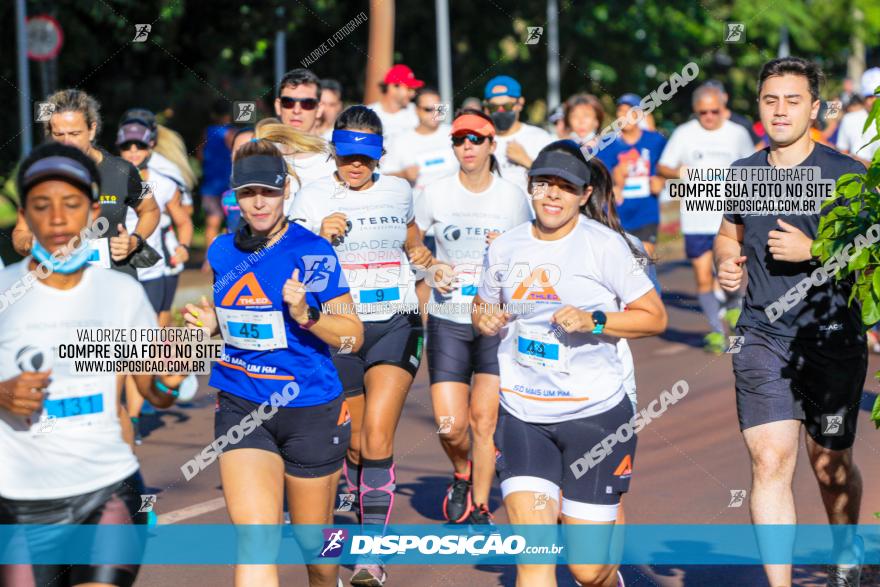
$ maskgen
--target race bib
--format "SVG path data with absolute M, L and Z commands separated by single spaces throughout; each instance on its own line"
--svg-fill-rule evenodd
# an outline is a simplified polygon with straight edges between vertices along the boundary
M 534 368 L 547 369 L 563 373 L 568 373 L 568 348 L 547 328 L 527 326 L 517 322 L 515 335 L 516 353 L 516 359 L 521 365 Z
M 471 272 L 457 269 L 455 278 L 452 284 L 457 288 L 454 291 L 455 297 L 462 302 L 470 302 L 478 292 L 478 274 L 475 272 Z
M 650 178 L 645 176 L 641 176 L 639 177 L 628 177 L 625 182 L 623 192 L 624 199 L 633 199 L 650 197 Z
M 88 262 L 94 266 L 105 268 L 110 268 L 110 261 L 109 238 L 103 238 L 95 239 L 89 242 L 89 255 Z
M 342 266 L 351 289 L 355 303 L 366 304 L 399 301 L 401 297 L 399 283 L 401 279 L 401 263 L 398 259 L 373 263 L 343 263 Z
M 57 389 L 50 385 L 47 398 L 44 400 L 42 413 L 38 422 L 34 422 L 31 427 L 32 431 L 45 432 L 47 428 L 70 428 L 90 426 L 100 423 L 105 423 L 116 417 L 115 413 L 111 413 L 110 398 L 104 398 L 108 379 L 104 377 L 67 378 Z M 116 393 L 114 388 L 111 392 Z
M 223 339 L 228 344 L 239 349 L 260 351 L 284 348 L 288 346 L 283 316 L 281 311 L 259 311 L 237 310 L 217 307 L 216 312 Z
M 398 287 L 389 287 L 391 288 L 363 289 L 359 291 L 359 303 L 375 303 L 395 301 L 400 301 L 400 291 Z

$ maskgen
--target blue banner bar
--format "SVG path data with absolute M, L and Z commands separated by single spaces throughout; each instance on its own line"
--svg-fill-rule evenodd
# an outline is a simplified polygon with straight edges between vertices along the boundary
M 189 564 L 302 564 L 309 562 L 352 564 L 365 555 L 374 556 L 391 565 L 566 563 L 614 563 L 630 565 L 729 565 L 786 564 L 880 564 L 880 525 L 846 526 L 809 525 L 791 526 L 764 526 L 738 525 L 512 526 L 478 527 L 439 525 L 390 525 L 384 536 L 368 535 L 357 525 L 324 526 L 310 525 L 295 526 L 173 525 L 145 526 L 121 525 L 85 526 L 0 525 L 0 564 Z M 853 536 L 864 545 L 853 550 Z

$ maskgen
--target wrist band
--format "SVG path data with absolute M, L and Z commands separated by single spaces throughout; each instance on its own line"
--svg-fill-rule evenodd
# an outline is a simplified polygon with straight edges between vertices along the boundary
M 155 385 L 158 390 L 167 395 L 170 395 L 176 398 L 179 396 L 179 389 L 172 389 L 162 383 L 157 378 L 155 381 Z

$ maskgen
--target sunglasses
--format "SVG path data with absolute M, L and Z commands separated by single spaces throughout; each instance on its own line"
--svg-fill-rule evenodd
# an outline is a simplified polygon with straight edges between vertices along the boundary
M 506 102 L 507 103 L 498 104 L 492 103 L 488 101 L 484 101 L 483 104 L 486 109 L 492 112 L 506 112 L 513 111 L 517 103 L 516 101 Z
M 138 150 L 148 150 L 149 146 L 142 142 L 138 141 L 129 141 L 122 143 L 119 147 L 120 151 L 127 151 L 134 147 Z
M 452 142 L 454 146 L 461 146 L 466 139 L 475 145 L 480 145 L 484 143 L 489 137 L 485 136 L 481 136 L 469 133 L 464 135 L 452 137 Z
M 315 98 L 295 98 L 284 96 L 279 98 L 281 107 L 285 109 L 293 109 L 296 103 L 299 103 L 302 109 L 308 111 L 316 109 L 319 104 L 319 100 Z
M 719 115 L 720 113 L 720 109 L 714 109 L 710 110 L 705 110 L 697 111 L 698 116 L 704 116 L 708 114 L 715 115 Z

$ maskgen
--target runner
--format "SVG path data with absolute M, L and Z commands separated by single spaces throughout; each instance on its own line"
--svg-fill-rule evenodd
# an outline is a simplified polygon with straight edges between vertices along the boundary
M 146 240 L 158 226 L 160 213 L 153 198 L 143 198 L 141 181 L 137 169 L 129 163 L 93 144 L 101 127 L 100 106 L 94 98 L 79 90 L 68 89 L 59 91 L 47 98 L 54 114 L 43 124 L 46 135 L 49 140 L 76 147 L 96 162 L 102 181 L 100 216 L 107 219 L 109 226 L 104 238 L 96 244 L 106 262 L 102 265 L 135 276 L 137 271 L 130 263 L 134 255 L 143 249 Z M 22 256 L 29 255 L 34 238 L 23 218 L 19 217 L 13 232 L 14 249 Z M 128 208 L 133 208 L 139 220 L 134 231 L 129 233 L 124 225 Z
M 414 101 L 419 123 L 415 129 L 401 132 L 388 147 L 388 154 L 383 163 L 384 173 L 405 178 L 413 185 L 416 200 L 429 183 L 439 178 L 455 173 L 458 167 L 449 139 L 450 126 L 442 122 L 450 115 L 445 111 L 446 105 L 441 103 L 439 92 L 433 88 L 421 87 L 416 93 Z
M 141 181 L 147 183 L 150 195 L 156 203 L 161 214 L 160 227 L 151 234 L 146 241 L 157 254 L 154 264 L 137 269 L 137 278 L 145 290 L 151 305 L 157 316 L 159 326 L 164 327 L 171 324 L 171 308 L 176 287 L 176 280 L 170 281 L 167 274 L 172 266 L 185 264 L 189 257 L 189 247 L 193 234 L 192 219 L 181 204 L 181 193 L 176 183 L 168 177 L 149 169 L 147 163 L 151 156 L 155 137 L 144 121 L 131 121 L 118 128 L 116 144 L 123 159 L 134 165 L 139 171 Z M 145 401 L 131 376 L 125 378 L 126 408 L 132 423 L 135 444 L 141 445 L 140 415 Z M 173 224 L 182 241 L 173 251 L 165 250 L 165 233 Z M 129 208 L 125 222 L 128 230 L 134 231 L 137 223 L 137 215 Z
M 520 83 L 510 76 L 497 76 L 485 84 L 483 110 L 491 116 L 497 133 L 496 138 L 497 147 L 495 155 L 500 164 L 502 177 L 519 186 L 525 193 L 528 188 L 528 171 L 533 159 L 544 146 L 551 142 L 552 137 L 541 128 L 523 123 L 520 118 L 524 104 Z
M 320 79 L 308 69 L 299 68 L 286 73 L 279 86 L 279 94 L 275 101 L 275 111 L 282 123 L 291 127 L 302 133 L 316 138 L 320 138 L 319 119 L 323 111 L 321 104 L 322 88 Z M 313 148 L 303 149 L 296 153 L 285 153 L 287 164 L 294 169 L 297 182 L 292 188 L 292 194 L 310 182 L 330 176 L 336 168 L 326 148 L 326 141 L 313 142 Z M 285 213 L 289 216 L 292 198 L 286 202 Z
M 382 125 L 377 114 L 367 107 L 358 105 L 344 110 L 337 119 L 332 142 L 336 157 L 337 173 L 307 185 L 295 196 L 292 217 L 333 244 L 352 290 L 358 314 L 365 324 L 365 342 L 360 351 L 342 350 L 333 357 L 352 413 L 352 439 L 347 458 L 345 474 L 349 492 L 359 496 L 359 513 L 365 532 L 382 532 L 390 519 L 396 486 L 393 453 L 394 435 L 408 391 L 420 364 L 423 338 L 414 289 L 411 265 L 427 267 L 432 264 L 431 254 L 423 244 L 414 217 L 411 188 L 404 179 L 375 173 L 383 151 Z M 351 585 L 380 586 L 387 580 L 381 561 L 369 559 L 356 566 Z
M 486 246 L 501 233 L 531 219 L 531 210 L 523 193 L 517 186 L 492 173 L 491 167 L 495 130 L 490 118 L 479 110 L 464 110 L 455 118 L 451 131 L 454 154 L 461 168 L 457 173 L 430 183 L 416 204 L 416 220 L 421 230 L 433 229 L 438 236 L 437 262 L 450 265 L 456 275 L 454 285 L 436 288 L 428 306 L 427 347 L 432 402 L 441 444 L 454 467 L 454 477 L 443 503 L 443 513 L 448 521 L 478 524 L 490 523 L 489 496 L 495 466 L 494 433 L 498 409 L 498 338 L 478 336 L 471 324 L 469 308 L 479 281 Z M 471 447 L 469 427 L 473 435 L 473 475 L 469 458 Z
M 867 365 L 867 352 L 859 305 L 848 305 L 852 282 L 830 279 L 805 291 L 805 298 L 774 321 L 770 321 L 766 309 L 817 268 L 810 249 L 818 227 L 819 215 L 725 215 L 715 245 L 719 281 L 726 291 L 738 291 L 747 272 L 748 282 L 742 315 L 735 333 L 744 337 L 741 350 L 733 358 L 739 424 L 752 462 L 751 514 L 754 524 L 796 524 L 796 514 L 792 486 L 802 422 L 806 432 L 805 445 L 830 524 L 858 524 L 863 482 L 852 453 Z M 819 112 L 821 71 L 815 63 L 794 56 L 768 61 L 759 73 L 759 116 L 770 139 L 771 146 L 733 164 L 746 167 L 820 167 L 822 179 L 836 179 L 847 173 L 865 173 L 864 166 L 831 148 L 813 142 L 809 135 L 810 122 Z M 828 567 L 828 587 L 859 586 L 859 565 L 840 565 Z M 791 565 L 764 565 L 771 586 L 791 586 Z M 838 553 L 845 547 L 860 555 L 864 548 L 858 536 L 854 542 L 834 544 Z M 839 435 L 824 435 L 829 417 L 839 417 Z
M 555 524 L 561 512 L 563 524 L 615 524 L 621 495 L 628 490 L 636 444 L 635 436 L 617 444 L 606 458 L 577 477 L 571 465 L 634 416 L 617 347 L 618 340 L 656 335 L 665 329 L 667 318 L 663 304 L 646 274 L 630 270 L 637 255 L 621 232 L 605 226 L 614 214 L 613 196 L 608 189 L 599 191 L 593 170 L 602 163 L 586 161 L 575 141 L 557 141 L 541 150 L 530 170 L 530 187 L 536 219 L 502 234 L 491 244 L 484 262 L 484 274 L 493 276 L 483 280 L 473 303 L 473 323 L 485 337 L 501 334 L 499 353 L 501 399 L 495 442 L 500 453 L 497 464 L 505 506 L 512 524 Z M 568 566 L 579 583 L 596 586 L 623 585 L 615 564 L 573 564 Z M 517 565 L 517 585 L 555 585 L 555 565 Z M 514 268 L 526 265 L 532 272 L 522 282 Z M 540 494 L 550 496 L 544 509 L 534 507 Z
M 341 83 L 334 79 L 323 79 L 320 81 L 322 90 L 320 102 L 321 108 L 321 112 L 316 133 L 329 142 L 332 138 L 332 133 L 335 121 L 344 106 L 343 101 L 343 95 Z
M 37 280 L 13 306 L 0 314 L 0 474 L 0 524 L 147 524 L 147 513 L 140 513 L 143 491 L 138 462 L 129 444 L 124 441 L 119 414 L 121 377 L 114 373 L 75 373 L 72 360 L 55 358 L 57 345 L 77 342 L 75 326 L 118 329 L 155 328 L 157 324 L 142 287 L 131 276 L 88 265 L 89 245 L 77 247 L 77 240 L 101 211 L 98 166 L 80 149 L 56 143 L 38 146 L 20 165 L 17 178 L 21 215 L 35 239 L 30 256 L 0 271 L 0 291 L 7 291 L 31 276 Z M 138 574 L 138 565 L 0 565 L 0 584 L 18 587 L 92 585 L 130 587 Z M 171 406 L 183 376 L 136 375 L 137 385 L 146 398 L 161 408 Z M 103 556 L 129 551 L 131 545 L 100 544 L 93 545 Z
M 718 169 L 728 167 L 736 159 L 746 157 L 755 151 L 748 133 L 740 126 L 721 117 L 723 99 L 717 88 L 703 84 L 694 91 L 692 102 L 697 119 L 688 121 L 675 130 L 663 151 L 657 166 L 657 174 L 668 179 L 687 179 L 687 167 Z M 732 292 L 728 298 L 726 311 L 722 310 L 721 301 L 716 297 L 712 250 L 713 241 L 721 221 L 722 212 L 700 212 L 686 211 L 683 205 L 680 210 L 681 229 L 684 236 L 686 257 L 690 259 L 693 266 L 699 303 L 710 327 L 710 333 L 704 337 L 704 350 L 717 354 L 723 353 L 727 347 L 722 314 L 732 329 L 739 314 L 740 297 Z
M 880 143 L 876 142 L 868 144 L 876 135 L 876 128 L 872 125 L 865 131 L 865 125 L 870 111 L 876 99 L 875 90 L 880 84 L 880 68 L 875 67 L 864 72 L 861 79 L 861 96 L 864 101 L 861 107 L 845 114 L 841 120 L 836 143 L 838 149 L 854 157 L 865 165 L 869 165 Z
M 200 187 L 202 209 L 205 217 L 205 244 L 206 250 L 220 232 L 223 216 L 220 200 L 221 194 L 229 188 L 229 178 L 231 167 L 231 142 L 234 131 L 228 102 L 222 99 L 214 101 L 211 112 L 212 122 L 207 128 L 197 151 L 198 157 L 202 164 L 202 181 Z M 207 260 L 203 266 L 203 271 L 207 271 L 209 267 Z
M 225 341 L 224 356 L 212 369 L 210 385 L 218 389 L 215 438 L 224 437 L 253 411 L 270 404 L 280 411 L 238 442 L 226 445 L 220 458 L 220 472 L 227 508 L 233 524 L 281 524 L 285 488 L 292 524 L 331 524 L 339 476 L 350 435 L 348 411 L 329 349 L 347 341 L 357 350 L 363 340 L 363 327 L 354 313 L 331 315 L 320 310 L 328 302 L 350 307 L 352 300 L 331 247 L 301 227 L 288 222 L 283 212 L 283 200 L 290 197 L 290 183 L 282 154 L 272 142 L 260 139 L 246 143 L 237 151 L 230 182 L 239 200 L 243 224 L 237 232 L 218 237 L 207 253 L 215 275 L 213 308 L 204 299 L 200 305 L 187 304 L 184 317 L 189 326 L 207 328 L 213 333 L 221 332 Z M 235 585 L 278 585 L 277 565 L 236 565 Z M 308 565 L 310 587 L 337 587 L 338 565 Z M 318 257 L 329 262 L 323 276 L 310 269 L 310 261 Z M 279 547 L 274 543 L 255 546 L 261 551 Z M 244 544 L 245 552 L 256 547 L 252 544 Z M 243 261 L 247 266 L 243 271 L 236 267 Z
M 380 85 L 382 95 L 378 102 L 368 105 L 380 118 L 384 132 L 384 138 L 387 144 L 394 140 L 398 134 L 415 128 L 420 124 L 414 108 L 411 102 L 416 90 L 424 86 L 424 82 L 416 78 L 412 70 L 407 65 L 399 64 L 389 69 Z
M 704 83 L 709 87 L 713 87 L 717 88 L 721 95 L 722 101 L 722 115 L 725 119 L 741 126 L 747 131 L 756 149 L 761 149 L 764 145 L 763 139 L 754 130 L 754 124 L 748 117 L 733 111 L 729 107 L 729 95 L 721 81 L 712 79 Z
M 569 138 L 584 146 L 594 144 L 598 131 L 602 128 L 605 117 L 604 109 L 597 97 L 591 94 L 577 94 L 570 97 L 563 105 L 563 122 L 569 136 L 562 138 Z
M 665 182 L 663 178 L 658 176 L 656 168 L 667 140 L 657 132 L 642 129 L 636 124 L 632 124 L 627 115 L 630 109 L 638 107 L 639 103 L 627 99 L 625 95 L 617 101 L 616 119 L 624 121 L 620 134 L 610 145 L 598 151 L 598 157 L 612 173 L 617 208 L 622 228 L 640 239 L 649 255 L 653 256 L 657 237 L 660 215 L 658 198 Z

